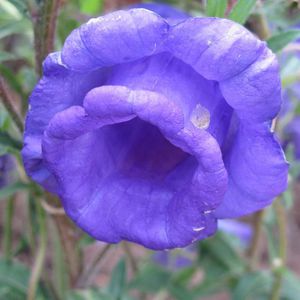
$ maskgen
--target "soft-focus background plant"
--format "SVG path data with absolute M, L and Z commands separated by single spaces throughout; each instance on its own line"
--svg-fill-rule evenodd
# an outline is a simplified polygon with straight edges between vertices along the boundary
M 19 151 L 22 145 L 22 133 L 28 97 L 41 74 L 41 64 L 47 53 L 60 48 L 69 32 L 91 17 L 140 2 L 132 0 L 0 0 L 0 209 L 1 213 L 0 226 L 1 239 L 0 258 L 0 299 L 55 299 L 60 300 L 101 299 L 110 300 L 141 299 L 221 299 L 274 299 L 300 300 L 300 82 L 300 3 L 294 0 L 205 0 L 171 0 L 162 2 L 184 10 L 194 16 L 213 16 L 229 18 L 243 24 L 260 38 L 266 40 L 273 51 L 277 53 L 280 62 L 283 91 L 283 109 L 273 126 L 283 146 L 290 164 L 289 186 L 286 192 L 275 200 L 271 207 L 241 220 L 220 222 L 218 235 L 186 248 L 163 252 L 155 252 L 126 242 L 116 245 L 108 245 L 95 241 L 77 228 L 67 219 L 57 199 L 43 191 L 25 175 Z

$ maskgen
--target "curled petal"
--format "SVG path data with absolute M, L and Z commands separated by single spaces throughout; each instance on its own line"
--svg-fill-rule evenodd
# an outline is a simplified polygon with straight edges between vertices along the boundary
M 167 20 L 170 25 L 175 25 L 191 16 L 189 14 L 179 9 L 167 4 L 159 3 L 139 3 L 134 5 L 130 5 L 128 8 L 132 9 L 133 8 L 143 8 L 152 11 L 156 13 Z
M 253 122 L 262 122 L 273 119 L 279 112 L 281 104 L 281 85 L 279 75 L 279 67 L 275 55 L 268 49 L 266 48 L 257 60 L 240 74 L 220 83 L 220 88 L 229 105 L 235 109 L 240 118 Z
M 85 71 L 131 61 L 163 51 L 162 45 L 164 40 L 167 35 L 169 27 L 168 23 L 158 15 L 150 11 L 143 9 L 134 9 L 127 11 L 117 11 L 101 17 L 93 19 L 71 33 L 65 42 L 62 52 L 62 61 L 71 69 L 81 71 Z
M 211 80 L 221 81 L 236 75 L 241 72 L 254 62 L 265 47 L 265 43 L 259 41 L 256 37 L 243 27 L 229 20 L 214 18 L 191 18 L 171 28 L 166 45 L 175 56 L 190 65 L 200 74 L 204 77 Z
M 83 99 L 88 90 L 96 86 L 101 85 L 104 81 L 104 70 L 99 70 L 81 75 L 83 74 L 74 73 L 67 69 L 61 61 L 60 53 L 58 52 L 49 55 L 44 63 L 44 75 L 35 88 L 30 97 L 29 102 L 29 109 L 27 114 L 24 138 L 24 146 L 22 153 L 25 168 L 28 174 L 36 181 L 48 190 L 55 192 L 56 186 L 56 181 L 46 168 L 43 161 L 41 147 L 41 141 L 43 133 L 49 122 L 56 113 L 73 105 L 78 105 L 82 104 Z
M 294 148 L 294 154 L 296 159 L 299 160 L 300 158 L 300 117 L 295 117 L 285 129 L 285 132 L 287 136 L 287 142 L 293 144 Z
M 272 133 L 269 131 L 269 127 L 265 124 L 255 125 L 241 124 L 235 138 L 229 148 L 224 155 L 224 160 L 229 178 L 228 190 L 222 203 L 216 210 L 216 214 L 218 218 L 226 218 L 239 217 L 256 211 L 270 204 L 274 198 L 286 189 L 287 181 L 288 165 L 284 158 L 283 152 L 279 144 Z
M 117 242 L 123 239 L 137 242 L 154 249 L 172 248 L 186 245 L 197 239 L 205 237 L 213 233 L 216 228 L 216 219 L 211 211 L 216 208 L 222 199 L 226 188 L 227 178 L 218 144 L 206 131 L 186 126 L 180 108 L 160 94 L 143 90 L 133 91 L 121 86 L 105 86 L 93 90 L 87 94 L 83 107 L 72 107 L 55 115 L 45 133 L 43 143 L 43 153 L 49 168 L 57 179 L 61 188 L 60 193 L 65 209 L 72 219 L 95 238 L 111 242 Z

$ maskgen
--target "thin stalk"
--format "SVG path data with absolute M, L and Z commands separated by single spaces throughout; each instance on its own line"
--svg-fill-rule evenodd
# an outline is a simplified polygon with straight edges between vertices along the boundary
M 61 214 L 61 204 L 58 198 L 51 194 L 47 193 L 46 198 L 48 205 L 47 207 L 52 207 L 50 214 L 54 221 L 56 225 L 62 245 L 68 271 L 70 281 L 70 285 L 73 287 L 75 286 L 82 267 L 82 254 L 78 248 L 77 245 L 78 238 L 76 234 L 76 229 L 72 222 L 69 220 L 65 214 Z
M 112 245 L 111 244 L 107 244 L 107 245 L 97 253 L 91 262 L 86 268 L 82 275 L 80 277 L 77 282 L 77 286 L 80 287 L 85 287 L 88 281 L 89 281 L 89 277 L 93 274 L 94 274 L 94 270 L 97 265 L 101 262 L 108 252 Z
M 29 285 L 28 289 L 27 300 L 32 300 L 36 299 L 36 293 L 38 285 L 45 259 L 47 244 L 47 231 L 46 216 L 45 212 L 38 201 L 37 202 L 37 212 L 39 224 L 39 230 L 40 228 L 39 237 L 40 237 L 38 250 L 36 255 L 36 259 L 34 263 L 31 275 L 29 281 Z
M 264 210 L 262 210 L 254 214 L 254 221 L 253 236 L 250 245 L 248 249 L 249 265 L 250 270 L 254 270 L 256 267 L 257 262 L 259 253 L 259 246 L 260 244 L 262 231 L 264 214 L 265 214 Z
M 35 234 L 34 227 L 35 229 L 34 218 L 35 210 L 34 208 L 36 201 L 32 196 L 31 193 L 30 193 L 27 200 L 27 213 L 28 217 L 27 228 L 28 239 L 30 247 L 31 253 L 34 253 L 36 248 Z
M 12 228 L 13 222 L 12 223 L 13 218 L 15 202 L 15 199 L 13 195 L 7 202 L 6 206 L 4 220 L 5 218 L 4 225 L 4 235 L 3 240 L 4 256 L 6 261 L 10 261 L 12 257 L 12 232 L 13 232 Z
M 285 210 L 281 203 L 281 197 L 277 198 L 273 205 L 277 218 L 278 231 L 279 239 L 279 243 L 278 260 L 275 265 L 273 269 L 273 273 L 274 279 L 270 297 L 270 300 L 279 300 L 281 291 L 283 277 L 283 273 L 286 261 L 287 239 L 286 235 L 287 231 L 286 225 L 287 223 Z
M 252 240 L 249 249 L 248 247 L 249 266 L 252 271 L 256 266 L 259 254 L 259 248 L 262 232 L 264 213 L 264 209 L 254 214 L 254 232 Z M 249 26 L 252 31 L 257 34 L 259 38 L 263 40 L 267 40 L 270 36 L 270 32 L 267 21 L 264 14 L 262 10 L 262 1 L 257 1 L 258 8 L 260 12 L 252 15 L 249 20 Z M 273 129 L 275 129 L 276 121 L 274 121 L 273 125 Z
M 4 106 L 10 115 L 17 128 L 20 132 L 21 133 L 23 133 L 24 128 L 22 119 L 18 113 L 13 103 L 14 103 L 13 98 L 11 94 L 3 77 L 3 76 L 0 75 L 0 97 Z
M 40 77 L 42 74 L 42 63 L 48 53 L 52 52 L 54 48 L 55 35 L 57 19 L 61 2 L 61 0 L 44 0 L 39 6 L 37 12 L 33 12 L 33 9 L 29 7 L 32 16 L 34 31 L 34 42 L 35 54 L 36 68 L 36 72 Z
M 138 270 L 138 265 L 136 261 L 134 256 L 131 251 L 130 245 L 129 243 L 124 241 L 123 243 L 122 241 L 122 246 L 125 253 L 128 259 L 132 269 L 135 274 Z
M 49 279 L 48 281 L 53 287 L 53 288 L 61 300 L 66 298 L 66 291 L 68 288 L 68 278 L 66 268 L 66 264 L 64 258 L 63 250 L 59 235 L 56 227 L 54 221 L 53 223 L 53 219 L 51 219 L 52 222 L 50 223 L 51 227 L 50 228 L 52 233 L 51 235 L 53 248 L 52 263 L 53 272 L 51 282 Z
M 70 286 L 74 287 L 81 269 L 81 262 L 76 245 L 76 241 L 75 236 L 74 227 L 67 218 L 66 216 L 54 215 L 54 219 L 58 230 L 61 242 L 64 250 L 64 254 L 67 264 L 68 269 L 68 273 L 70 277 Z

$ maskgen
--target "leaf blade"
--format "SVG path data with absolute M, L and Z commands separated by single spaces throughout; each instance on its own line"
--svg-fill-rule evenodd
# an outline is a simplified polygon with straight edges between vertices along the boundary
M 291 42 L 297 39 L 298 38 L 300 38 L 300 30 L 294 29 L 293 30 L 289 30 L 275 35 L 268 39 L 267 42 L 270 49 L 274 52 L 278 52 L 281 50 Z
M 245 23 L 249 16 L 256 3 L 256 0 L 239 0 L 236 4 L 232 9 L 228 17 L 230 19 L 238 23 L 243 24 Z

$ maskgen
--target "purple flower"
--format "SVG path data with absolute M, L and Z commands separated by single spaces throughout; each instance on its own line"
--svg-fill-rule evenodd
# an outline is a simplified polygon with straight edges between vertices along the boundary
M 184 268 L 189 267 L 193 264 L 193 252 L 195 252 L 195 247 L 191 247 L 196 244 L 192 244 L 194 245 L 184 248 L 180 249 L 180 251 L 176 250 L 168 251 L 156 251 L 153 255 L 152 257 L 154 262 L 169 269 L 173 271 Z
M 135 242 L 153 249 L 162 249 L 182 247 L 215 233 L 218 218 L 235 217 L 251 213 L 270 204 L 273 198 L 286 188 L 287 166 L 282 150 L 270 130 L 270 123 L 280 109 L 280 84 L 277 61 L 266 45 L 241 26 L 229 20 L 213 18 L 190 18 L 173 27 L 159 15 L 144 9 L 133 9 L 128 11 L 119 11 L 91 20 L 71 33 L 60 52 L 50 54 L 44 64 L 44 75 L 31 96 L 24 140 L 23 159 L 28 174 L 45 188 L 59 195 L 67 213 L 76 224 L 98 240 L 115 243 L 123 239 Z
M 218 223 L 218 229 L 223 231 L 237 238 L 242 244 L 247 245 L 250 243 L 252 237 L 253 231 L 251 225 L 244 223 L 240 221 L 232 220 L 220 220 Z
M 287 138 L 288 140 L 286 141 L 292 143 L 292 144 L 294 148 L 294 152 L 295 158 L 296 160 L 300 160 L 300 116 L 296 117 L 288 124 L 288 125 L 285 130 L 286 133 L 288 137 Z
M 12 179 L 11 172 L 13 168 L 14 165 L 13 160 L 11 156 L 7 154 L 0 156 L 0 188 L 2 188 L 6 186 L 11 180 Z
M 190 16 L 189 14 L 181 10 L 171 6 L 167 4 L 157 3 L 141 3 L 129 6 L 129 8 L 144 8 L 154 12 L 158 14 L 167 20 L 169 24 L 174 25 L 184 20 Z

